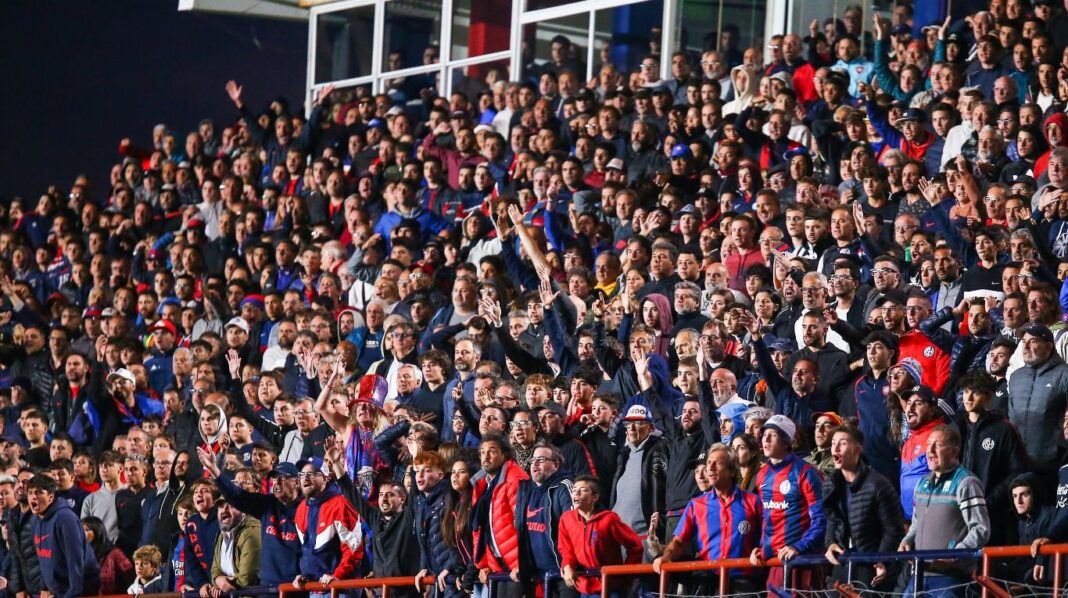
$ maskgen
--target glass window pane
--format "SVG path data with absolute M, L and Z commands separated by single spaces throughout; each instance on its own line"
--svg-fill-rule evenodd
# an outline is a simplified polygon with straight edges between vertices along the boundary
M 382 71 L 387 72 L 437 63 L 440 58 L 440 39 L 442 4 L 441 0 L 391 0 L 385 3 L 385 26 L 381 41 L 384 49 Z
M 587 81 L 587 49 L 590 12 L 525 25 L 523 35 L 524 79 L 535 80 L 544 72 L 549 71 L 556 73 L 562 70 L 570 70 L 582 81 Z
M 679 26 L 675 27 L 678 47 L 696 53 L 711 50 L 719 50 L 726 63 L 722 67 L 728 69 L 741 64 L 743 49 L 749 47 L 762 48 L 766 3 L 756 0 L 715 0 L 711 2 L 704 0 L 681 0 L 681 7 L 678 13 L 680 20 Z
M 479 102 L 479 95 L 483 92 L 490 91 L 494 81 L 508 81 L 509 59 L 502 59 L 482 64 L 454 68 L 450 70 L 453 92 L 462 92 L 473 102 Z M 482 113 L 489 105 L 490 97 L 485 105 L 479 105 L 478 112 Z
M 527 5 L 527 10 L 529 11 L 561 6 L 575 3 L 584 0 L 528 0 Z
M 452 48 L 451 59 L 461 59 L 504 51 L 509 48 L 512 7 L 512 0 L 454 0 L 453 5 L 451 42 Z
M 318 15 L 316 26 L 316 37 L 314 81 L 320 83 L 371 75 L 372 48 L 365 40 L 374 39 L 373 25 L 374 19 L 374 6 L 365 6 Z
M 638 69 L 643 58 L 652 53 L 658 53 L 661 40 L 660 28 L 663 14 L 663 0 L 645 2 L 597 11 L 595 15 L 594 66 L 594 76 L 599 73 L 602 65 L 609 62 L 615 65 L 620 72 L 627 73 Z

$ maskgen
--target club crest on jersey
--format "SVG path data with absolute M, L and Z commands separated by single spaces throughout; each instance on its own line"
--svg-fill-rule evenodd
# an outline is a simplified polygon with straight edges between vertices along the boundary
M 923 353 L 924 357 L 929 358 L 933 356 L 934 354 L 934 347 L 932 346 L 928 346 L 924 348 Z
M 748 534 L 751 530 L 751 524 L 746 520 L 742 520 L 738 525 L 737 529 L 740 534 L 744 535 Z
M 784 494 L 788 494 L 791 490 L 792 486 L 789 480 L 784 480 L 779 484 L 779 489 L 780 493 Z
M 995 444 L 994 440 L 990 438 L 987 438 L 982 441 L 981 445 L 984 450 L 990 451 L 994 448 Z

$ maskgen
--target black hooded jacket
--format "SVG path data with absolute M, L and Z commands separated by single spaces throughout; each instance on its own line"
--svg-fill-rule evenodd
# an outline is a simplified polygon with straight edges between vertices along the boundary
M 1016 427 L 999 412 L 984 411 L 975 423 L 968 422 L 967 412 L 956 412 L 953 422 L 961 434 L 961 465 L 974 474 L 983 482 L 989 512 L 993 520 L 1003 520 L 1010 517 L 1012 509 L 1010 483 L 1020 473 L 1028 469 L 1028 460 L 1026 448 Z M 1015 542 L 1006 526 L 993 526 L 990 545 L 1001 545 L 1009 541 Z

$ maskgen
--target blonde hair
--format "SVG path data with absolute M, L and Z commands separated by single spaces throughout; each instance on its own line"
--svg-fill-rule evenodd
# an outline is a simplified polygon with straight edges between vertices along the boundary
M 145 545 L 138 548 L 133 554 L 133 560 L 147 562 L 158 568 L 162 565 L 162 555 L 160 549 L 153 545 Z
M 726 454 L 728 458 L 727 467 L 737 484 L 741 478 L 741 468 L 737 454 L 734 449 L 722 443 L 715 443 L 706 450 L 706 459 L 716 452 L 722 452 Z

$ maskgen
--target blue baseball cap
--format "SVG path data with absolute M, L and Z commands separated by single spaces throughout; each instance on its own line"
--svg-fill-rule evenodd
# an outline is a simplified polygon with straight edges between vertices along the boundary
M 299 469 L 293 464 L 286 462 L 281 462 L 276 465 L 268 475 L 269 478 L 278 477 L 290 478 L 291 477 L 297 477 L 299 473 Z
M 295 464 L 295 468 L 298 472 L 302 470 L 306 465 L 312 465 L 316 471 L 321 471 L 323 466 L 324 460 L 320 457 L 312 457 L 310 458 L 299 461 Z
M 672 147 L 670 155 L 671 159 L 680 158 L 692 159 L 693 155 L 688 145 L 680 143 Z

